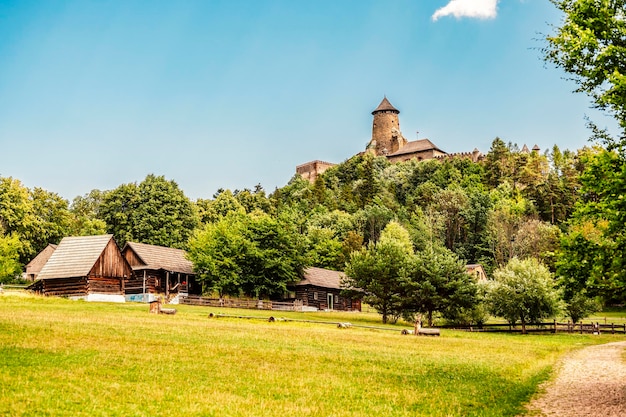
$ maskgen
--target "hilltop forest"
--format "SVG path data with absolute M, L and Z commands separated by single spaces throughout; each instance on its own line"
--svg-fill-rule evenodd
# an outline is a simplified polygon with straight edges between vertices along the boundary
M 282 293 L 285 282 L 295 281 L 307 265 L 343 271 L 352 254 L 377 243 L 386 227 L 393 222 L 406 232 L 414 253 L 433 250 L 448 254 L 465 263 L 481 263 L 489 275 L 513 258 L 537 260 L 557 276 L 569 299 L 582 292 L 588 296 L 600 296 L 610 302 L 623 302 L 626 279 L 622 262 L 623 212 L 614 206 L 623 203 L 623 190 L 610 188 L 623 186 L 624 169 L 617 152 L 596 147 L 564 152 L 555 146 L 544 153 L 520 151 L 517 146 L 496 138 L 482 161 L 476 163 L 464 158 L 390 164 L 384 157 L 358 155 L 324 172 L 312 184 L 296 175 L 284 186 L 267 195 L 260 185 L 253 190 L 219 190 L 212 198 L 190 201 L 174 181 L 150 174 L 140 183 L 123 184 L 111 191 L 94 190 L 70 203 L 55 193 L 38 188 L 28 189 L 17 179 L 0 177 L 0 275 L 5 282 L 19 276 L 24 265 L 49 243 L 58 243 L 63 236 L 112 233 L 120 246 L 131 241 L 188 249 L 209 293 L 272 296 Z

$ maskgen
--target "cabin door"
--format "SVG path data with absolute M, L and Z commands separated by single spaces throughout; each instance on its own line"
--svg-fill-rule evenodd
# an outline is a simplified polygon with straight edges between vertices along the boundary
M 333 310 L 334 308 L 334 298 L 333 294 L 329 293 L 327 295 L 327 305 L 329 310 Z

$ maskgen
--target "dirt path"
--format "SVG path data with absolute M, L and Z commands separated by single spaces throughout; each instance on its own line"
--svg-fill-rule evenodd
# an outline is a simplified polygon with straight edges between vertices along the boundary
M 623 356 L 626 348 L 626 341 L 594 346 L 582 349 L 565 358 L 562 363 L 555 380 L 548 382 L 544 387 L 546 392 L 532 401 L 527 408 L 532 411 L 530 415 L 569 417 L 587 416 L 620 417 L 626 416 L 626 363 Z

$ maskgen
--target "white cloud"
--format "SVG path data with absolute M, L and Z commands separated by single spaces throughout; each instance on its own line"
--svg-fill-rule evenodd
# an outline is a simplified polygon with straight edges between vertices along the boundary
M 435 21 L 441 17 L 452 16 L 459 18 L 465 17 L 483 19 L 491 19 L 496 17 L 497 13 L 497 6 L 498 0 L 450 0 L 448 4 L 438 10 L 433 14 L 432 19 Z

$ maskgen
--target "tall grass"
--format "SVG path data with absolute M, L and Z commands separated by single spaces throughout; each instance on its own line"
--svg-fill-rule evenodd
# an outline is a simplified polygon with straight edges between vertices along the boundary
M 559 335 L 532 336 L 481 334 L 446 331 L 438 338 L 403 336 L 399 332 L 359 328 L 339 329 L 335 326 L 304 322 L 253 320 L 234 318 L 209 318 L 208 314 L 220 310 L 179 305 L 177 315 L 149 315 L 147 305 L 89 303 L 50 298 L 3 295 L 0 299 L 0 415 L 21 416 L 275 416 L 289 415 L 310 416 L 513 416 L 523 411 L 522 405 L 547 377 L 558 358 L 575 347 L 617 339 L 609 336 Z M 279 313 L 292 318 L 376 324 L 375 315 L 348 313 Z M 224 309 L 223 313 L 268 317 L 272 312 L 235 311 Z

